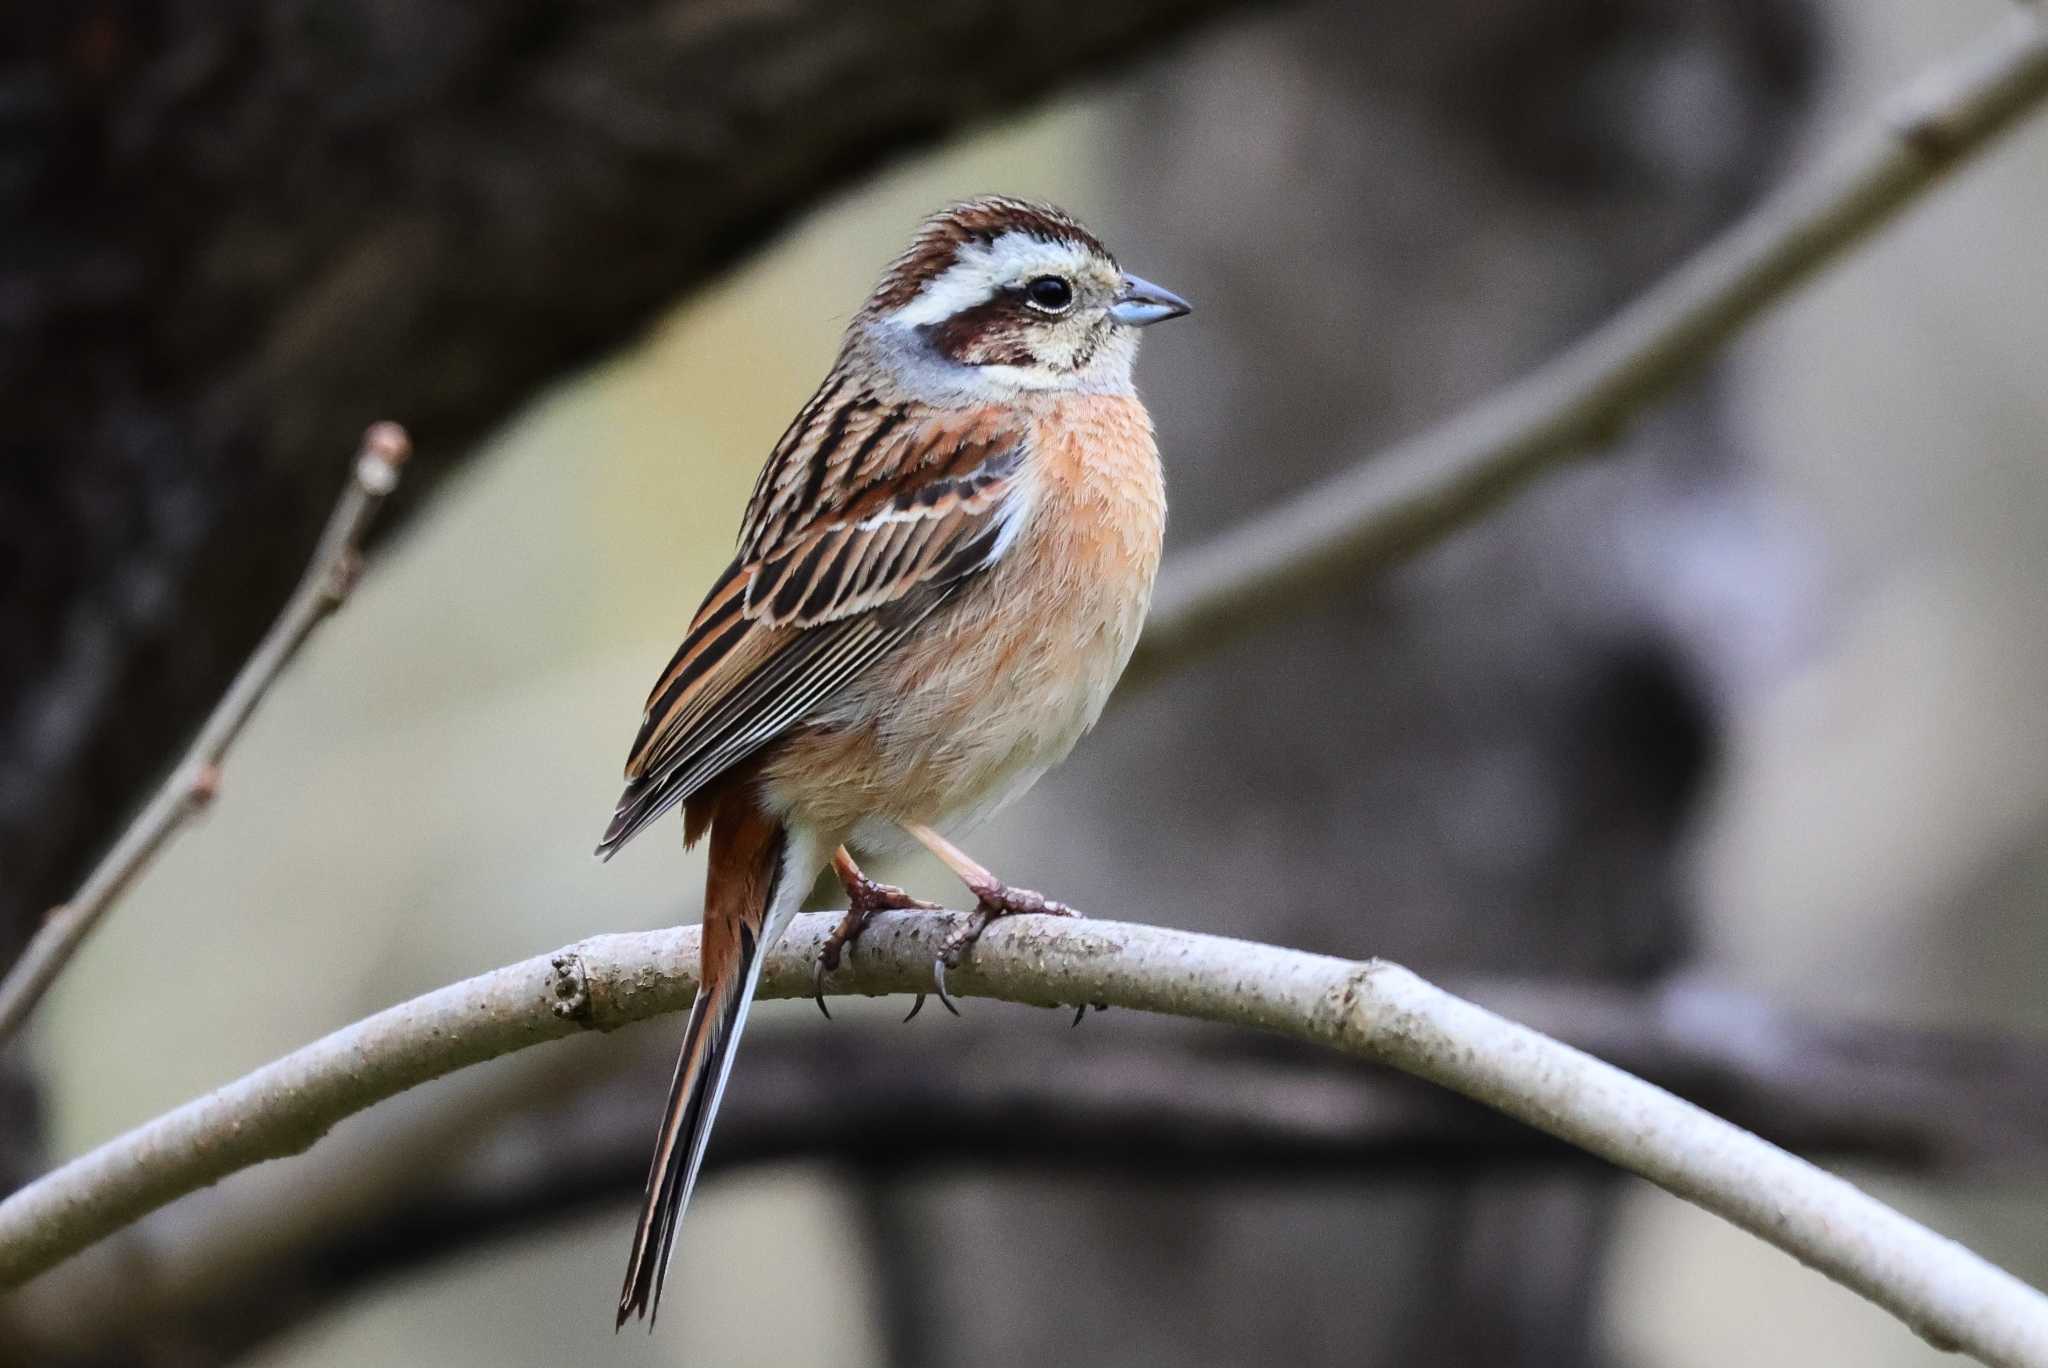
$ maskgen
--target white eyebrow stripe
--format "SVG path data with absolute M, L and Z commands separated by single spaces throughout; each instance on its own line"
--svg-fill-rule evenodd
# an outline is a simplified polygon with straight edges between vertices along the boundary
M 1011 231 L 989 244 L 971 244 L 960 250 L 953 265 L 926 286 L 906 304 L 884 317 L 885 321 L 905 329 L 940 323 L 993 297 L 1000 288 L 1046 273 L 1077 275 L 1088 265 L 1088 254 L 1082 249 L 1064 242 L 1048 243 L 1022 231 Z
M 908 303 L 886 316 L 887 321 L 901 327 L 910 328 L 943 322 L 956 314 L 986 301 L 994 295 L 993 274 L 981 255 L 964 255 L 936 279 L 929 283 Z

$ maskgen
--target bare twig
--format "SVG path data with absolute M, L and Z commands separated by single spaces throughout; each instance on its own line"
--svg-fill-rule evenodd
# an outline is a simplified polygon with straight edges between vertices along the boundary
M 1404 559 L 1475 519 L 1552 466 L 1589 454 L 1611 440 L 1633 415 L 1712 355 L 1735 333 L 1906 207 L 2048 98 L 2048 24 L 2032 9 L 2015 15 L 1999 37 L 1905 90 L 1873 125 L 1815 174 L 1772 198 L 1600 329 L 1529 375 L 1441 425 L 1395 445 L 1172 560 L 1126 679 L 1150 677 L 1314 597 L 1316 587 Z
M 1388 962 L 1357 963 L 1229 939 L 1121 923 L 1021 917 L 998 925 L 948 984 L 965 993 L 1045 1006 L 1084 1001 L 1263 1028 L 1389 1064 L 1452 1089 L 1643 1176 L 1766 1239 L 1893 1312 L 1930 1341 L 1996 1364 L 2048 1366 L 2048 1297 L 1835 1177 L 1622 1071 L 1450 995 Z M 355 1024 L 81 1157 L 0 1203 L 0 1285 L 16 1285 L 162 1204 L 256 1162 L 303 1151 L 339 1119 L 399 1091 L 466 1065 L 586 1028 L 605 1029 L 684 1006 L 693 994 L 697 935 L 691 930 L 599 937 L 423 996 Z M 929 990 L 931 958 L 954 918 L 898 915 L 878 920 L 832 986 L 871 994 Z M 810 964 L 836 917 L 805 916 L 770 954 L 762 993 L 796 997 L 809 991 Z
M 216 795 L 226 754 L 270 688 L 316 626 L 344 602 L 360 573 L 360 542 L 377 510 L 394 488 L 410 445 L 404 430 L 394 423 L 376 423 L 365 433 L 350 480 L 330 518 L 306 572 L 279 617 L 200 730 L 188 753 L 68 902 L 52 910 L 0 985 L 0 1043 L 16 1032 L 105 913 L 186 821 Z

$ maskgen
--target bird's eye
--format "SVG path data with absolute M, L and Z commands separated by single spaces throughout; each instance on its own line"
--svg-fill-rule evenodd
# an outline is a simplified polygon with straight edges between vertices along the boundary
M 1047 275 L 1034 278 L 1027 283 L 1024 290 L 1028 302 L 1034 307 L 1048 313 L 1060 313 L 1073 303 L 1073 290 L 1069 282 L 1060 276 Z

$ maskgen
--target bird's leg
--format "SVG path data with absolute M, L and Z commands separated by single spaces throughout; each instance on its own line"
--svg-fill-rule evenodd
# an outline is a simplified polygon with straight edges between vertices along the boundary
M 886 910 L 939 910 L 939 905 L 914 898 L 901 888 L 872 880 L 862 871 L 845 846 L 841 844 L 834 853 L 833 868 L 848 898 L 848 911 L 823 944 L 813 965 L 814 998 L 821 1012 L 830 1019 L 823 992 L 823 976 L 838 967 L 843 954 L 860 936 L 876 913 Z M 911 1009 L 913 1017 L 922 1003 L 920 994 L 918 1004 Z
M 951 869 L 977 898 L 977 905 L 965 924 L 953 932 L 942 945 L 934 965 L 934 982 L 941 1004 L 958 1016 L 959 1012 L 946 990 L 944 976 L 946 968 L 957 968 L 991 921 L 1010 915 L 1029 914 L 1080 917 L 1079 911 L 1034 891 L 1008 886 L 932 828 L 916 823 L 902 823 L 904 829 Z

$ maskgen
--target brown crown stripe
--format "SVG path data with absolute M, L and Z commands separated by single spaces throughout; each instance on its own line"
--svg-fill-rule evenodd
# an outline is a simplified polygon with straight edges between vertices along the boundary
M 922 226 L 911 247 L 890 266 L 867 306 L 869 313 L 889 312 L 906 304 L 928 283 L 952 265 L 962 247 L 972 243 L 987 244 L 1010 232 L 1023 232 L 1048 242 L 1068 242 L 1113 261 L 1113 257 L 1096 237 L 1080 223 L 1054 206 L 992 195 L 950 206 L 934 215 Z

